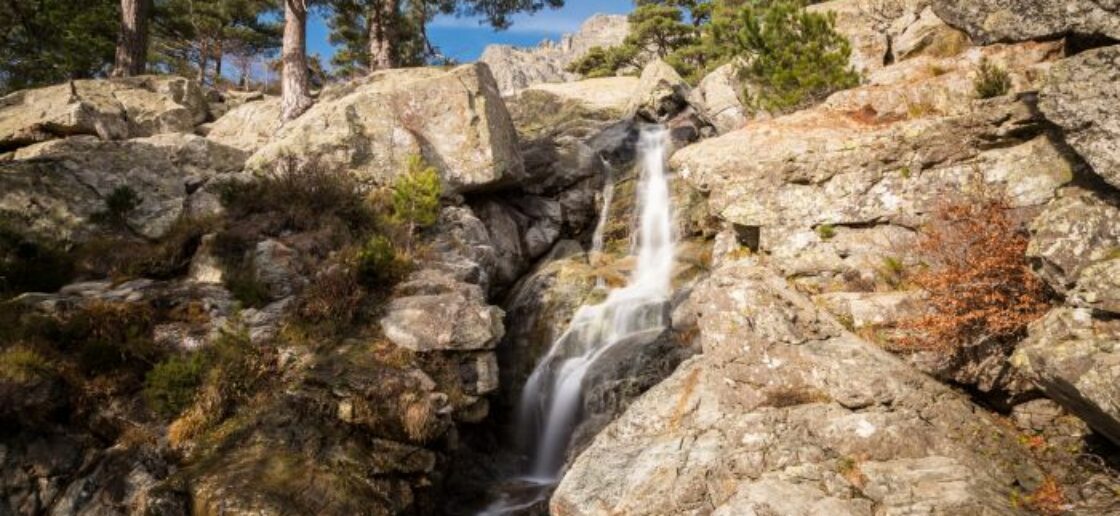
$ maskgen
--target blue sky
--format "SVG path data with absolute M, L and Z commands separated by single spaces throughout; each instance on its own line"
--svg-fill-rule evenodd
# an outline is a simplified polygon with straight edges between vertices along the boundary
M 582 22 L 595 13 L 629 13 L 633 7 L 632 0 L 566 0 L 564 7 L 556 10 L 548 9 L 540 11 L 533 15 L 516 15 L 512 27 L 503 31 L 495 31 L 488 26 L 480 25 L 478 19 L 441 16 L 430 24 L 428 30 L 433 43 L 446 55 L 459 61 L 466 62 L 476 60 L 486 45 L 496 43 L 520 46 L 533 46 L 546 39 L 558 39 L 562 34 L 576 31 Z M 315 15 L 309 20 L 308 33 L 308 53 L 319 53 L 327 62 L 333 51 L 328 41 L 328 30 L 321 15 Z

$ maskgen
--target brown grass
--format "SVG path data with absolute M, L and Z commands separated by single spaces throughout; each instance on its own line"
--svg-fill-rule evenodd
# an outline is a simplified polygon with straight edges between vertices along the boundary
M 1027 325 L 1043 315 L 1049 307 L 1049 296 L 1044 284 L 1031 271 L 1025 255 L 1028 238 L 1021 224 L 1013 218 L 1006 203 L 998 200 L 966 200 L 939 206 L 935 213 L 934 219 L 920 237 L 916 249 L 926 265 L 909 278 L 912 284 L 929 293 L 929 313 L 900 323 L 900 328 L 909 334 L 897 343 L 906 349 L 942 351 L 948 354 L 963 348 L 994 340 L 1010 342 L 1023 334 Z

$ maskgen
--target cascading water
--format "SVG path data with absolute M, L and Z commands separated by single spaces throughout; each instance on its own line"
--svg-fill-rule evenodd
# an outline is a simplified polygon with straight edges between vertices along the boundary
M 638 190 L 639 223 L 636 247 L 637 263 L 625 287 L 610 292 L 603 303 L 579 308 L 568 327 L 534 371 L 524 387 L 518 417 L 519 427 L 528 434 L 522 441 L 532 444 L 530 480 L 543 483 L 553 483 L 562 467 L 570 438 L 577 423 L 584 376 L 598 357 L 615 343 L 643 332 L 661 332 L 668 324 L 665 307 L 668 302 L 674 257 L 674 245 L 671 222 L 669 190 L 665 173 L 666 133 L 660 126 L 643 129 L 639 141 L 641 179 Z
M 520 481 L 535 486 L 530 496 L 514 500 L 506 497 L 482 513 L 486 515 L 508 514 L 527 508 L 543 500 L 549 489 L 558 479 L 573 432 L 579 422 L 583 383 L 586 374 L 604 352 L 621 341 L 650 332 L 659 334 L 669 326 L 668 309 L 675 250 L 671 224 L 669 191 L 665 169 L 667 139 L 665 130 L 660 126 L 643 128 L 638 142 L 641 176 L 638 193 L 639 222 L 635 250 L 637 261 L 625 287 L 611 291 L 603 303 L 580 307 L 565 332 L 557 339 L 531 375 L 523 390 L 517 418 L 522 445 L 532 460 Z M 604 191 L 604 207 L 593 240 L 594 252 L 601 252 L 603 228 L 613 190 L 609 179 Z

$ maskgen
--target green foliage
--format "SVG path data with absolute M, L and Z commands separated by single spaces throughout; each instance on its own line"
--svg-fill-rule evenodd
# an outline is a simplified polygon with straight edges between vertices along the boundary
M 775 113 L 790 112 L 823 100 L 829 93 L 857 85 L 860 77 L 849 66 L 850 46 L 846 39 L 834 31 L 834 16 L 806 12 L 800 2 L 795 0 L 776 0 L 768 4 L 747 5 L 738 11 L 738 30 L 735 36 L 739 53 L 748 63 L 741 71 L 741 78 L 757 87 L 757 93 L 746 96 L 750 107 Z
M 50 374 L 51 370 L 49 363 L 38 353 L 32 350 L 20 347 L 16 347 L 0 351 L 0 380 L 21 383 L 26 383 Z
M 130 187 L 126 185 L 116 187 L 104 200 L 105 210 L 95 214 L 90 218 L 95 222 L 120 226 L 124 226 L 130 213 L 140 206 L 142 200 L 136 192 Z
M 382 235 L 377 235 L 372 237 L 359 248 L 356 261 L 359 278 L 363 285 L 372 288 L 383 287 L 393 284 L 406 274 L 410 265 L 407 257 L 401 255 L 397 250 L 390 239 Z
M 409 228 L 411 234 L 415 229 L 429 227 L 437 222 L 440 209 L 440 197 L 442 190 L 438 171 L 424 161 L 422 157 L 415 155 L 409 158 L 406 171 L 395 179 L 392 194 L 392 206 L 394 217 Z
M 151 409 L 161 415 L 168 417 L 178 415 L 192 402 L 199 387 L 202 383 L 207 365 L 207 356 L 201 352 L 193 352 L 188 354 L 172 356 L 155 365 L 146 375 L 143 396 Z
M 281 46 L 282 22 L 272 15 L 277 14 L 281 4 L 272 0 L 157 0 L 154 5 L 151 48 L 154 68 L 162 71 L 200 78 L 203 83 L 216 84 L 222 75 L 223 57 L 231 57 L 243 77 L 248 73 L 246 60 L 259 55 L 271 55 Z
M 235 325 L 231 328 L 225 328 L 210 346 L 203 349 L 169 357 L 154 366 L 146 375 L 143 395 L 150 408 L 162 416 L 169 417 L 177 416 L 193 402 L 201 386 L 208 382 L 217 387 L 221 395 L 227 399 L 243 398 L 250 392 L 257 375 L 255 369 L 259 356 L 253 347 L 246 328 Z
M 75 267 L 73 261 L 61 244 L 33 237 L 18 229 L 18 225 L 0 213 L 0 298 L 31 291 L 40 292 L 54 292 L 66 284 L 72 279 Z
M 817 227 L 817 232 L 819 236 L 822 240 L 829 240 L 834 237 L 835 237 L 836 233 L 835 227 L 829 224 L 822 224 Z
M 831 92 L 856 85 L 859 77 L 848 65 L 850 50 L 848 42 L 835 31 L 833 17 L 804 11 L 804 2 L 789 0 L 639 0 L 637 9 L 630 15 L 631 32 L 621 46 L 607 49 L 596 48 L 570 66 L 568 70 L 590 77 L 607 76 L 638 67 L 645 56 L 654 55 L 674 67 L 688 82 L 696 83 L 715 68 L 729 62 L 742 61 L 741 79 L 756 87 L 747 98 L 750 108 L 778 113 L 797 109 L 818 101 Z
M 119 20 L 119 0 L 9 0 L 0 3 L 0 95 L 13 90 L 62 82 L 69 79 L 98 77 L 106 74 L 113 60 Z
M 152 334 L 155 323 L 155 314 L 149 306 L 136 303 L 95 301 L 86 304 L 70 315 L 63 321 L 59 329 L 58 342 L 62 349 L 78 351 L 80 367 L 89 374 L 105 373 L 132 364 L 151 364 L 160 354 L 152 339 Z
M 1004 96 L 1009 92 L 1012 85 L 1009 73 L 1004 69 L 990 62 L 987 58 L 983 58 L 979 63 L 973 83 L 976 95 L 980 99 L 986 99 Z

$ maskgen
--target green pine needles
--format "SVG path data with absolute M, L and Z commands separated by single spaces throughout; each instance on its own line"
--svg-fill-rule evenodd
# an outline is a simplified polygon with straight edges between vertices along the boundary
M 756 92 L 744 94 L 746 105 L 754 109 L 777 113 L 790 112 L 822 101 L 830 93 L 859 84 L 859 76 L 849 65 L 850 43 L 834 30 L 834 16 L 807 12 L 800 1 L 779 0 L 767 5 L 760 3 L 743 7 L 738 13 L 739 29 L 736 38 L 740 51 L 747 64 L 739 73 L 744 81 L 755 86 Z
M 802 0 L 638 0 L 638 7 L 630 16 L 631 32 L 621 46 L 609 48 L 596 47 L 568 68 L 588 78 L 637 73 L 644 62 L 655 57 L 663 59 L 690 82 L 695 83 L 717 67 L 730 62 L 740 63 L 740 80 L 748 86 L 744 94 L 744 104 L 754 111 L 782 113 L 803 108 L 823 100 L 829 93 L 858 85 L 860 76 L 848 65 L 851 51 L 849 42 L 836 31 L 834 16 L 808 12 Z
M 406 171 L 396 179 L 392 189 L 392 205 L 394 218 L 407 227 L 408 242 L 407 247 L 410 252 L 412 236 L 417 229 L 429 227 L 438 220 L 442 188 L 438 171 L 423 160 L 422 156 L 414 155 L 409 158 Z

